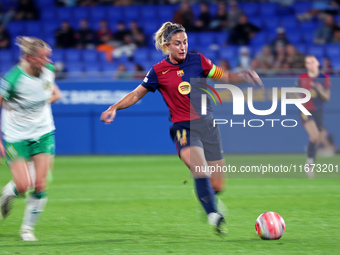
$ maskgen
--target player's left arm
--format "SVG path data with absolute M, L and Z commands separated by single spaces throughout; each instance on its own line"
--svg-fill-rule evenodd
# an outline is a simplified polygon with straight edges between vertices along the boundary
M 61 93 L 57 85 L 54 83 L 52 86 L 52 95 L 50 99 L 49 100 L 50 103 L 54 103 L 55 102 L 61 98 Z M 54 76 L 55 74 L 55 66 L 51 63 L 46 63 L 45 66 L 49 71 L 53 72 Z
M 248 83 L 252 84 L 254 86 L 259 86 L 262 88 L 264 88 L 264 86 L 259 76 L 255 71 L 250 69 L 250 70 L 245 71 L 237 73 L 225 72 L 223 74 L 221 78 L 219 79 L 223 81 L 223 82 L 235 84 Z
M 52 95 L 49 101 L 51 103 L 53 103 L 59 100 L 61 97 L 62 96 L 59 88 L 55 83 L 52 87 Z
M 225 71 L 221 68 L 213 64 L 210 60 L 206 58 L 201 54 L 201 59 L 203 71 L 207 78 L 211 78 L 220 81 L 227 83 L 237 84 L 246 83 L 244 82 L 250 83 L 254 86 L 258 85 L 262 87 L 263 89 L 263 84 L 260 78 L 257 73 L 253 70 L 249 70 L 242 72 L 237 73 L 233 73 L 228 71 Z
M 317 83 L 318 82 L 312 84 L 313 88 L 317 91 L 323 101 L 329 101 L 330 97 L 330 81 L 329 77 L 326 77 L 325 84 L 325 86 L 321 85 L 323 84 Z

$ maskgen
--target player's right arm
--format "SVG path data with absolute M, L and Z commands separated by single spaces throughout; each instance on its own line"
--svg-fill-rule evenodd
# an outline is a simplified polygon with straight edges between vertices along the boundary
M 149 90 L 140 84 L 137 88 L 128 94 L 118 102 L 115 104 L 111 106 L 105 111 L 101 114 L 101 121 L 105 122 L 107 124 L 111 123 L 116 115 L 116 111 L 119 110 L 127 108 L 135 104 L 136 103 L 143 97 L 147 94 Z
M 157 75 L 153 67 L 149 71 L 143 81 L 136 89 L 125 96 L 125 97 L 115 104 L 111 106 L 105 111 L 102 113 L 101 117 L 101 121 L 105 122 L 107 124 L 111 123 L 115 117 L 117 109 L 118 110 L 119 110 L 127 108 L 135 104 L 150 91 L 155 92 L 159 86 L 158 79 Z
M 15 92 L 14 88 L 16 83 L 22 72 L 20 70 L 17 66 L 15 66 L 7 73 L 5 75 L 1 80 L 0 83 L 0 108 L 4 107 L 3 106 L 4 100 L 10 100 L 13 96 Z M 2 154 L 2 156 L 5 156 L 5 150 L 2 141 L 2 139 L 0 139 L 0 154 Z M 0 133 L 2 133 L 2 130 L 0 130 Z M 2 113 L 2 108 L 1 111 Z
M 325 81 L 323 86 L 322 84 L 317 82 L 312 84 L 313 88 L 317 91 L 321 99 L 326 102 L 329 101 L 330 97 L 330 79 L 328 75 L 324 75 L 326 76 Z
M 1 79 L 0 84 L 0 110 L 2 113 L 2 109 L 4 100 L 8 100 L 12 96 L 13 92 L 14 85 L 13 85 L 16 80 L 16 79 L 18 76 L 18 72 L 15 71 L 15 67 L 14 70 L 8 73 Z M 5 157 L 5 150 L 2 141 L 2 136 L 0 139 L 0 155 Z M 2 133 L 0 127 L 0 134 Z M 1 128 L 1 124 L 0 122 L 0 126 Z
M 2 140 L 0 137 L 0 158 L 1 156 L 5 157 L 5 149 L 2 142 Z M 2 96 L 0 94 L 0 112 L 3 104 L 3 100 L 4 100 Z M 1 134 L 1 129 L 0 132 Z

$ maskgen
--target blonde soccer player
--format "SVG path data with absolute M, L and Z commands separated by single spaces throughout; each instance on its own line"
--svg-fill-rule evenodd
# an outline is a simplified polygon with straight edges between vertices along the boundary
M 16 44 L 20 47 L 21 57 L 19 64 L 15 65 L 4 77 L 1 81 L 0 96 L 0 102 L 2 106 L 1 126 L 3 142 L 0 142 L 0 152 L 6 155 L 6 160 L 12 174 L 13 180 L 6 185 L 2 190 L 1 197 L 1 214 L 2 218 L 6 218 L 10 213 L 12 199 L 25 194 L 27 190 L 32 187 L 32 180 L 29 173 L 28 166 L 28 162 L 33 162 L 35 170 L 35 175 L 34 191 L 27 196 L 24 217 L 20 230 L 21 239 L 25 241 L 36 241 L 37 239 L 34 234 L 34 230 L 38 219 L 44 209 L 47 202 L 46 178 L 55 149 L 55 145 L 54 132 L 55 128 L 51 108 L 50 101 L 55 89 L 55 80 L 54 67 L 50 62 L 51 48 L 43 41 L 37 38 L 31 37 L 16 37 Z
M 230 81 L 231 78 L 235 78 L 239 81 L 260 82 L 258 75 L 253 71 L 236 74 L 225 72 L 220 68 L 216 66 L 208 59 L 201 54 L 192 54 L 188 53 L 188 38 L 183 25 L 165 22 L 155 34 L 156 48 L 162 50 L 167 56 L 164 60 L 153 66 L 139 86 L 121 100 L 102 113 L 101 120 L 106 123 L 111 123 L 115 117 L 117 110 L 121 110 L 129 107 L 136 103 L 149 92 L 154 92 L 157 90 L 161 93 L 169 109 L 173 125 L 170 130 L 170 134 L 175 144 L 180 158 L 189 169 L 194 177 L 196 193 L 198 199 L 205 210 L 209 224 L 213 226 L 217 233 L 225 233 L 224 227 L 225 219 L 224 215 L 218 211 L 215 202 L 215 192 L 220 192 L 223 188 L 223 177 L 220 173 L 211 176 L 205 172 L 201 171 L 196 171 L 196 167 L 207 166 L 222 167 L 224 164 L 224 159 L 219 128 L 212 124 L 213 117 L 211 107 L 208 107 L 208 114 L 205 116 L 200 115 L 200 111 L 194 108 L 189 99 L 198 96 L 193 90 L 190 79 L 193 78 L 211 78 L 224 81 Z M 193 111 L 198 114 L 192 114 Z

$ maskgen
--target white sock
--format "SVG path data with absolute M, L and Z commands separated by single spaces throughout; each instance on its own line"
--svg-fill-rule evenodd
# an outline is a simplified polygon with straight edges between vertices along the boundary
M 47 197 L 39 198 L 35 197 L 34 193 L 27 196 L 26 201 L 26 207 L 25 209 L 23 222 L 21 228 L 28 228 L 32 230 L 33 230 L 39 217 L 44 210 L 45 207 L 47 202 Z
M 18 197 L 17 191 L 16 190 L 15 185 L 13 181 L 10 181 L 10 182 L 6 184 L 2 191 L 4 196 L 13 197 Z
M 306 163 L 307 164 L 314 164 L 314 159 L 312 158 L 307 158 Z

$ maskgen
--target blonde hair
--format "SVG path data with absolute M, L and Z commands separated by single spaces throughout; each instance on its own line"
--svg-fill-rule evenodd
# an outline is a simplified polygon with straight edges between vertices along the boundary
M 16 39 L 16 44 L 20 49 L 21 54 L 21 58 L 25 58 L 27 54 L 28 55 L 34 56 L 37 52 L 38 48 L 46 48 L 50 50 L 51 50 L 51 47 L 46 43 L 42 40 L 38 38 L 33 37 L 21 36 L 17 36 Z
M 163 24 L 157 32 L 156 32 L 154 37 L 155 41 L 155 45 L 156 49 L 161 50 L 164 54 L 168 55 L 169 54 L 168 50 L 165 45 L 169 43 L 173 34 L 175 34 L 179 32 L 185 32 L 185 29 L 182 25 L 170 22 L 165 22 L 167 23 L 163 23 Z
M 306 55 L 305 57 L 305 61 L 307 58 L 313 58 L 318 61 L 318 60 L 315 55 Z

